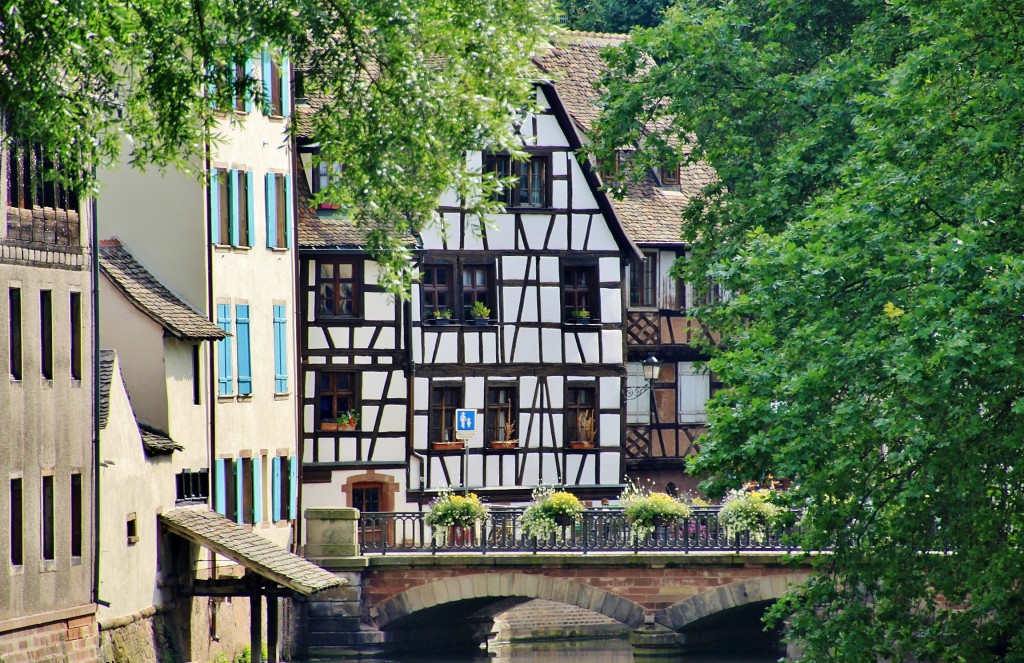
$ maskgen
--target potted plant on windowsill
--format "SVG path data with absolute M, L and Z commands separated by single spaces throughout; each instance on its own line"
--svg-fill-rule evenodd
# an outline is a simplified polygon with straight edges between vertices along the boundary
M 652 492 L 650 485 L 640 486 L 630 481 L 620 498 L 633 540 L 642 540 L 660 527 L 667 527 L 679 524 L 691 515 L 693 509 L 687 504 L 663 492 Z
M 355 431 L 360 421 L 360 414 L 355 410 L 349 410 L 342 413 L 337 417 L 337 422 L 339 426 L 338 430 L 347 431 Z
M 563 491 L 556 491 L 550 486 L 540 486 L 533 491 L 531 503 L 519 518 L 519 523 L 524 536 L 545 540 L 549 539 L 552 534 L 563 535 L 564 528 L 581 523 L 584 508 L 579 499 L 570 493 Z
M 489 317 L 491 313 L 491 309 L 485 305 L 482 301 L 477 300 L 470 309 L 471 319 L 471 324 L 478 325 L 484 325 L 490 322 Z
M 439 325 L 448 325 L 452 323 L 452 313 L 450 309 L 444 308 L 434 310 L 433 317 L 434 324 Z
M 454 494 L 449 490 L 444 490 L 429 505 L 429 510 L 424 521 L 430 528 L 435 545 L 459 545 L 474 542 L 474 526 L 488 517 L 489 511 L 474 492 L 463 495 Z
M 443 441 L 435 441 L 431 442 L 431 448 L 436 451 L 447 451 L 460 450 L 464 448 L 465 442 L 464 440 L 447 440 Z
M 590 311 L 584 307 L 579 309 L 575 309 L 569 312 L 570 321 L 575 324 L 588 324 L 591 322 Z
M 596 424 L 594 415 L 591 410 L 582 410 L 577 415 L 577 424 L 576 428 L 578 439 L 569 441 L 570 448 L 575 449 L 589 449 L 594 447 L 594 442 L 596 435 Z
M 505 450 L 518 448 L 519 443 L 519 439 L 515 437 L 515 424 L 512 419 L 511 406 L 509 402 L 506 418 L 502 428 L 503 438 L 499 440 L 492 440 L 490 444 L 491 448 Z

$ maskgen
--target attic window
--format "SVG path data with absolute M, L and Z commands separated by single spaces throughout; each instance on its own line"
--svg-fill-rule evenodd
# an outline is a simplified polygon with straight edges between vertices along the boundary
M 493 172 L 500 178 L 517 177 L 514 181 L 495 195 L 495 199 L 503 203 L 508 207 L 516 207 L 541 208 L 550 207 L 550 158 L 546 156 L 533 156 L 525 161 L 514 161 L 510 155 L 489 154 L 484 156 L 484 172 Z
M 678 164 L 666 167 L 664 165 L 660 170 L 661 181 L 663 185 L 678 185 L 680 182 L 680 169 Z

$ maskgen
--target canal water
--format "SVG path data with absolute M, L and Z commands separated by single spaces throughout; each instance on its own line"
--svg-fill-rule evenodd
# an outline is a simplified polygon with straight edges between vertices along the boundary
M 633 651 L 627 640 L 576 640 L 492 645 L 490 651 L 458 652 L 426 656 L 405 655 L 389 658 L 388 663 L 588 663 L 634 663 Z M 677 660 L 683 663 L 770 663 L 778 660 L 779 656 L 756 652 L 747 653 L 734 651 L 727 652 L 680 655 Z

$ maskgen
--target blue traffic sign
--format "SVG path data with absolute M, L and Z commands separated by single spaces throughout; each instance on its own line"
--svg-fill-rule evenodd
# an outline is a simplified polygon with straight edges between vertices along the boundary
M 476 424 L 477 418 L 477 411 L 473 409 L 456 409 L 455 414 L 455 423 L 456 439 L 468 439 L 476 436 L 477 428 Z

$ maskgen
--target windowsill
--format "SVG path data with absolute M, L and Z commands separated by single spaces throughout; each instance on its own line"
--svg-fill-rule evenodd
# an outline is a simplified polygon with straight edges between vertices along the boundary
M 10 379 L 10 383 L 12 387 L 20 387 L 23 385 L 23 381 L 21 379 L 11 376 Z
M 13 576 L 24 575 L 25 571 L 23 570 L 25 569 L 24 564 L 13 565 L 9 566 L 9 575 Z
M 282 393 L 274 393 L 274 401 L 285 401 L 291 398 L 291 392 L 284 392 Z
M 82 563 L 82 557 L 80 556 L 73 556 L 71 557 L 71 561 L 70 563 L 72 567 L 76 566 L 80 566 Z
M 500 326 L 500 321 L 494 320 L 489 320 L 484 323 L 478 323 L 470 321 L 462 321 L 456 320 L 446 323 L 438 323 L 432 320 L 426 320 L 421 322 L 424 327 L 436 330 L 445 330 L 443 329 L 454 330 L 464 328 L 478 328 L 482 329 L 495 328 Z
M 218 403 L 226 403 L 235 402 L 236 399 L 234 394 L 225 394 L 221 395 L 219 394 L 217 398 Z
M 602 322 L 599 320 L 591 320 L 587 322 L 582 322 L 564 321 L 563 324 L 564 327 L 576 328 L 599 328 L 602 326 Z
M 41 382 L 41 387 L 46 388 L 52 389 L 54 385 L 54 381 L 53 378 L 42 377 Z
M 44 573 L 55 572 L 56 570 L 56 564 L 55 560 L 47 560 L 43 559 L 45 560 L 41 560 L 40 572 Z
M 233 247 L 231 245 L 221 244 L 214 244 L 214 248 L 215 252 L 226 253 L 230 253 Z
M 286 119 L 286 116 L 279 114 L 273 114 L 266 116 L 269 120 L 278 121 L 282 121 Z
M 523 213 L 551 213 L 556 211 L 556 208 L 549 206 L 506 206 L 505 208 L 506 212 Z
M 232 245 L 232 252 L 245 254 L 251 251 L 252 247 L 243 245 Z
M 71 383 L 71 388 L 75 389 L 76 388 L 81 388 L 82 384 L 82 382 L 80 378 L 72 378 Z
M 318 322 L 338 324 L 346 324 L 361 323 L 365 321 L 364 318 L 356 316 L 332 316 L 320 314 L 315 317 L 314 321 Z
M 268 249 L 274 253 L 280 253 L 284 254 L 289 252 L 291 250 L 287 247 L 268 247 Z
M 136 545 L 139 541 L 139 537 L 137 536 L 131 536 L 127 537 L 127 545 L 132 546 Z
M 237 394 L 237 401 L 241 403 L 251 402 L 253 399 L 253 394 Z

